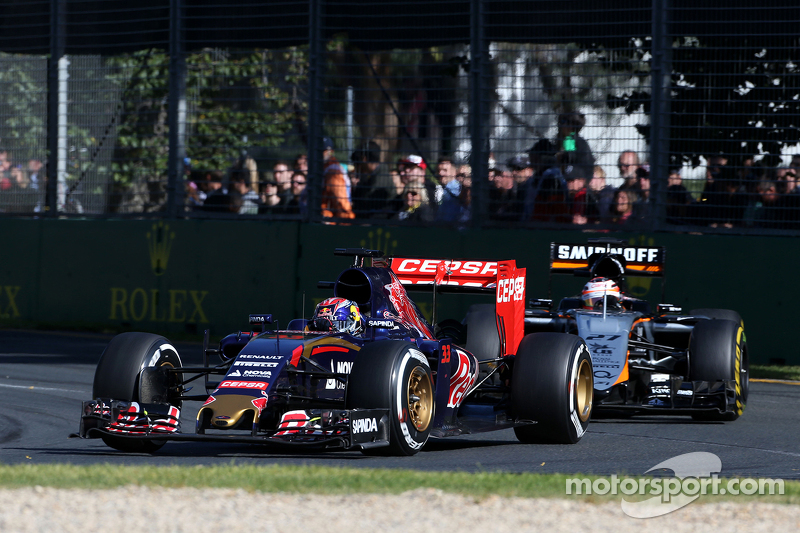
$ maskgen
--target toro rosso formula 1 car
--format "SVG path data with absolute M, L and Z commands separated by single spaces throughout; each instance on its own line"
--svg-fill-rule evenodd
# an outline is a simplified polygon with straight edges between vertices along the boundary
M 239 332 L 223 337 L 218 347 L 210 348 L 206 331 L 203 366 L 185 367 L 175 347 L 164 337 L 145 333 L 125 333 L 114 337 L 100 358 L 93 383 L 93 400 L 84 402 L 78 437 L 101 439 L 117 450 L 153 452 L 170 440 L 204 440 L 354 449 L 370 453 L 413 455 L 432 437 L 445 437 L 512 427 L 521 442 L 577 443 L 585 433 L 592 409 L 592 362 L 585 342 L 576 335 L 552 332 L 524 336 L 525 270 L 516 267 L 515 261 L 476 261 L 384 257 L 378 250 L 338 249 L 335 254 L 354 257 L 353 266 L 343 271 L 334 282 L 321 282 L 319 287 L 332 289 L 333 297 L 320 302 L 311 318 L 292 320 L 285 330 L 268 330 L 272 315 L 250 315 L 250 323 L 261 331 Z M 448 292 L 489 294 L 495 303 L 471 306 L 464 320 L 435 320 L 436 296 Z M 426 320 L 408 294 L 411 289 L 432 292 L 435 326 Z M 183 402 L 202 401 L 192 433 L 181 427 L 180 412 Z
M 562 299 L 554 311 L 550 299 L 532 300 L 526 314 L 526 331 L 556 331 L 576 334 L 584 338 L 592 355 L 594 384 L 594 408 L 596 413 L 661 414 L 687 414 L 698 420 L 733 421 L 742 414 L 748 396 L 748 354 L 742 319 L 736 311 L 721 309 L 695 309 L 684 315 L 681 309 L 670 304 L 659 304 L 655 313 L 651 312 L 649 302 L 627 295 L 626 276 L 664 277 L 665 251 L 662 247 L 630 246 L 621 241 L 597 238 L 585 245 L 552 243 L 550 255 L 551 282 L 553 274 L 566 273 L 590 278 L 581 295 Z

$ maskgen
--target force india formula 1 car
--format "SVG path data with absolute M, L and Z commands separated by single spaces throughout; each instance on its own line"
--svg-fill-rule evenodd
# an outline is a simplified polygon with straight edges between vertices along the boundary
M 332 288 L 334 296 L 355 303 L 365 328 L 357 333 L 312 330 L 306 319 L 293 320 L 285 330 L 266 331 L 272 315 L 250 315 L 250 325 L 261 325 L 261 331 L 239 332 L 224 337 L 217 348 L 209 348 L 206 331 L 203 366 L 185 367 L 176 349 L 166 338 L 146 333 L 125 333 L 114 337 L 100 358 L 93 383 L 93 400 L 84 402 L 79 437 L 100 438 L 117 450 L 153 452 L 170 440 L 224 441 L 359 449 L 367 453 L 411 455 L 419 451 L 430 437 L 445 437 L 513 427 L 520 442 L 577 443 L 586 431 L 592 408 L 592 361 L 585 342 L 577 335 L 549 332 L 524 336 L 525 304 L 525 270 L 516 268 L 515 261 L 465 261 L 409 258 L 383 258 L 379 251 L 339 248 L 335 254 L 355 257 L 353 266 L 343 271 L 335 282 L 322 282 L 319 286 Z M 494 304 L 471 306 L 463 322 L 451 318 L 431 326 L 408 295 L 410 289 L 427 290 L 433 297 L 434 320 L 437 294 L 449 292 L 486 293 L 494 297 Z M 194 432 L 183 432 L 179 421 L 182 402 L 201 401 Z
M 594 413 L 663 414 L 687 414 L 698 420 L 734 420 L 742 414 L 748 394 L 748 354 L 742 319 L 736 311 L 721 309 L 695 309 L 685 316 L 680 308 L 669 304 L 659 304 L 656 313 L 651 313 L 649 302 L 628 296 L 625 291 L 625 276 L 664 277 L 665 251 L 663 247 L 640 247 L 627 245 L 621 241 L 597 239 L 586 245 L 552 243 L 550 255 L 550 274 L 564 273 L 587 277 L 591 280 L 581 296 L 562 299 L 554 311 L 550 299 L 532 300 L 525 319 L 527 332 L 554 331 L 577 334 L 586 341 L 592 356 L 594 384 Z M 587 296 L 599 296 L 596 304 L 587 309 Z M 606 294 L 592 292 L 604 283 Z

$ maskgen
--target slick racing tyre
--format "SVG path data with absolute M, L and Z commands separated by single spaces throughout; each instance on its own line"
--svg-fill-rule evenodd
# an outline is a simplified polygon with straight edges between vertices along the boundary
M 568 444 L 577 443 L 585 433 L 591 415 L 593 396 L 593 374 L 590 353 L 581 337 L 569 334 L 544 332 L 527 335 L 523 338 L 514 361 L 511 383 L 511 406 L 514 417 L 519 421 L 531 421 L 535 424 L 514 427 L 517 438 L 523 443 L 557 443 Z
M 734 396 L 727 404 L 728 411 L 723 413 L 694 413 L 693 418 L 697 420 L 718 421 L 734 421 L 743 413 L 747 399 L 749 388 L 749 365 L 745 335 L 741 321 L 716 319 L 699 321 L 694 327 L 691 334 L 689 350 L 689 380 L 694 381 L 709 381 L 732 380 L 736 383 Z
M 424 446 L 431 432 L 434 410 L 434 394 L 432 373 L 427 359 L 414 344 L 398 341 L 385 340 L 366 345 L 357 356 L 348 379 L 345 402 L 347 409 L 364 408 L 389 408 L 390 447 L 364 450 L 364 453 L 386 454 L 408 456 L 416 454 Z
M 172 398 L 168 376 L 161 369 L 168 366 L 175 368 L 182 366 L 177 350 L 163 337 L 148 333 L 130 332 L 118 335 L 112 339 L 100 358 L 93 381 L 93 398 L 99 398 L 146 403 L 170 404 L 180 408 L 180 401 Z M 135 439 L 105 435 L 101 438 L 109 447 L 125 452 L 138 452 L 151 453 L 162 447 L 164 442 Z
M 475 304 L 470 307 L 464 320 L 466 328 L 466 342 L 464 346 L 468 351 L 477 357 L 480 362 L 493 359 L 500 358 L 501 346 L 497 323 L 496 304 Z M 479 380 L 483 379 L 496 365 L 495 363 L 480 364 Z M 486 384 L 500 385 L 500 375 L 496 372 Z

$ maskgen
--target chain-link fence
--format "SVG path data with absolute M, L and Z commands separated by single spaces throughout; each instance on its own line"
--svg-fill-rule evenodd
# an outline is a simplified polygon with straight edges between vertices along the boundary
M 800 168 L 800 85 L 797 64 L 799 9 L 775 1 L 756 7 L 737 1 L 722 8 L 694 6 L 685 1 L 622 2 L 454 0 L 367 3 L 351 0 L 193 2 L 188 0 L 148 0 L 131 7 L 119 2 L 36 1 L 5 3 L 0 44 L 0 212 L 11 215 L 80 216 L 255 217 L 340 223 L 355 219 L 365 223 L 484 226 L 779 233 L 800 231 L 800 192 L 795 177 Z

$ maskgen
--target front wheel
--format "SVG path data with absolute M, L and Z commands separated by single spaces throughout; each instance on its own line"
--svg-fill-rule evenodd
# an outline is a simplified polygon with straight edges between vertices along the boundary
M 745 336 L 741 320 L 737 321 L 722 319 L 699 321 L 694 327 L 690 338 L 689 357 L 689 373 L 688 378 L 692 381 L 706 381 L 711 382 L 725 380 L 734 382 L 734 392 L 726 412 L 701 412 L 693 414 L 693 419 L 707 421 L 732 421 L 741 416 L 745 407 L 749 390 L 749 363 Z
M 520 422 L 530 421 L 535 423 L 514 427 L 515 434 L 522 443 L 550 443 L 573 444 L 578 442 L 586 432 L 591 414 L 593 397 L 593 377 L 591 357 L 584 341 L 578 336 L 562 333 L 543 332 L 525 336 L 520 344 L 514 362 L 511 384 L 511 404 L 515 418 Z
M 385 340 L 366 345 L 358 354 L 348 379 L 345 402 L 347 409 L 364 408 L 389 408 L 390 444 L 389 449 L 381 448 L 365 450 L 365 453 L 388 453 L 394 455 L 415 455 L 426 443 L 432 429 L 434 409 L 434 394 L 432 373 L 426 357 L 413 343 Z
M 99 398 L 146 403 L 170 404 L 180 408 L 180 401 L 174 398 L 174 394 L 171 388 L 171 380 L 159 371 L 167 367 L 177 368 L 182 366 L 178 352 L 166 338 L 153 334 L 137 332 L 130 332 L 115 336 L 104 351 L 98 363 L 93 382 L 93 399 Z M 151 453 L 162 447 L 165 442 L 102 435 L 102 439 L 109 447 L 125 452 L 136 452 Z

